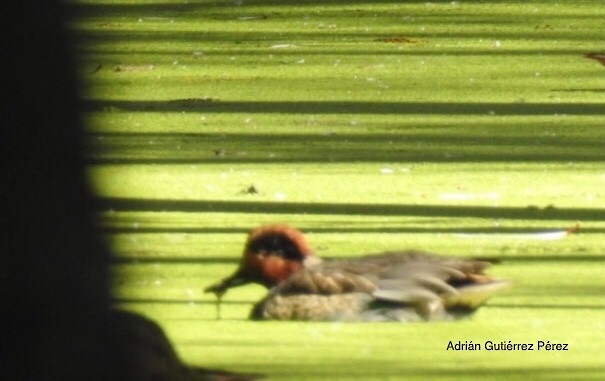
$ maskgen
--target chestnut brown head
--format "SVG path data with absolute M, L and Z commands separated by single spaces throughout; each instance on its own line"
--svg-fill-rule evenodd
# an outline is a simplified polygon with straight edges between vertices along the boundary
M 286 225 L 266 225 L 250 231 L 238 269 L 230 276 L 217 283 L 206 288 L 205 292 L 215 293 L 219 297 L 225 293 L 228 289 L 250 283 L 256 283 L 271 288 L 287 278 L 292 274 L 303 268 L 303 263 L 306 258 L 312 255 L 311 251 L 302 232 Z

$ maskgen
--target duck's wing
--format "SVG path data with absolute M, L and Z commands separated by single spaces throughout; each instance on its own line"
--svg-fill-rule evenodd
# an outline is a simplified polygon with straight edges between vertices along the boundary
M 296 272 L 273 289 L 271 293 L 278 293 L 282 295 L 305 294 L 329 295 L 360 292 L 369 294 L 377 289 L 374 281 L 366 277 L 362 274 L 352 272 L 345 269 L 334 268 L 334 267 L 315 266 L 311 268 L 306 269 Z
M 487 301 L 492 296 L 509 286 L 508 282 L 493 278 L 482 272 L 492 264 L 486 261 L 457 258 L 451 258 L 422 254 L 409 255 L 402 253 L 386 253 L 379 256 L 380 260 L 384 262 L 385 266 L 377 272 L 368 275 L 374 282 L 377 288 L 372 294 L 378 301 L 411 305 L 427 320 L 435 320 L 458 314 L 463 314 L 471 312 Z
M 424 320 L 443 320 L 465 315 L 474 311 L 495 294 L 508 287 L 509 282 L 493 278 L 483 272 L 492 264 L 487 261 L 453 257 L 444 257 L 420 251 L 401 251 L 374 254 L 346 260 L 327 261 L 309 268 L 306 272 L 300 274 L 284 287 L 296 291 L 293 285 L 310 285 L 318 290 L 328 293 L 337 292 L 366 292 L 374 298 L 371 308 L 387 312 L 395 320 L 410 320 L 410 308 Z M 330 284 L 334 281 L 341 287 L 325 287 L 324 275 Z M 393 316 L 394 311 L 405 311 L 401 318 Z M 298 291 L 305 291 L 304 287 Z

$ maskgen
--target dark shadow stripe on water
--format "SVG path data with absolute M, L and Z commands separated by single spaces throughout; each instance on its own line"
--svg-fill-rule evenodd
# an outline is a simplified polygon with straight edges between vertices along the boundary
M 263 113 L 298 114 L 415 114 L 438 115 L 570 115 L 605 115 L 605 105 L 601 103 L 478 103 L 444 102 L 369 102 L 347 101 L 223 101 L 184 99 L 178 100 L 149 101 L 145 100 L 92 100 L 84 101 L 84 108 L 89 111 L 101 111 L 109 109 L 136 112 L 192 112 L 215 113 Z
M 471 238 L 488 238 L 492 236 L 502 236 L 511 235 L 511 239 L 515 238 L 532 240 L 532 234 L 538 234 L 565 230 L 566 226 L 540 227 L 464 227 L 456 228 L 448 227 L 444 228 L 438 227 L 389 227 L 379 226 L 377 227 L 353 227 L 317 228 L 301 229 L 307 233 L 327 234 L 336 233 L 369 234 L 462 234 L 467 235 Z M 126 233 L 131 234 L 155 234 L 159 233 L 192 234 L 246 234 L 250 228 L 218 228 L 196 227 L 166 226 L 155 226 L 151 227 L 141 226 L 134 227 L 120 225 L 125 224 L 113 215 L 100 230 L 105 233 L 114 234 Z M 605 234 L 605 228 L 588 228 L 581 228 L 581 234 Z
M 559 208 L 552 206 L 542 208 L 533 206 L 521 207 L 458 206 L 446 205 L 374 204 L 320 203 L 278 202 L 222 201 L 148 199 L 103 197 L 97 200 L 100 210 L 153 212 L 234 213 L 293 214 L 314 215 L 411 216 L 469 217 L 499 219 L 556 220 L 589 221 L 605 221 L 605 209 L 581 208 Z

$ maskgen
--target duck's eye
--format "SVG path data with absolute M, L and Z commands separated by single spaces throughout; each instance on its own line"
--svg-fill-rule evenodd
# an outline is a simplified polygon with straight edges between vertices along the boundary
M 251 252 L 258 253 L 263 253 L 266 255 L 273 255 L 282 257 L 287 259 L 298 260 L 302 257 L 302 255 L 296 244 L 286 237 L 280 236 L 275 236 L 266 236 L 260 237 L 252 242 L 250 244 L 249 248 Z

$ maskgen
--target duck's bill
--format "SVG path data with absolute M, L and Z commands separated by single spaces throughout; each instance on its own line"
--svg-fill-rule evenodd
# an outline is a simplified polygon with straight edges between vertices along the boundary
M 225 279 L 217 283 L 209 286 L 204 289 L 204 293 L 213 293 L 219 298 L 227 292 L 231 288 L 237 287 L 246 284 L 250 281 L 244 277 L 238 272 Z

